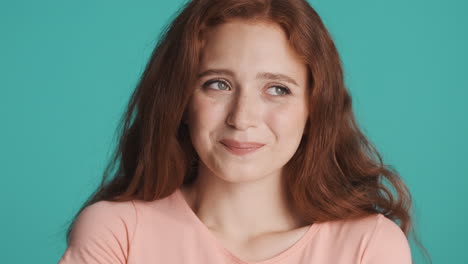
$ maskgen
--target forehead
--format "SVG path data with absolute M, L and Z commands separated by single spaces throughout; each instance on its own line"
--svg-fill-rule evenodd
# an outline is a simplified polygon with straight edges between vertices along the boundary
M 206 69 L 211 67 L 228 68 L 238 72 L 248 71 L 255 75 L 256 72 L 271 71 L 291 75 L 298 79 L 304 78 L 307 69 L 304 63 L 297 55 L 290 45 L 286 35 L 280 26 L 271 23 L 257 22 L 233 21 L 216 26 L 205 32 L 204 36 L 205 40 L 205 45 L 202 52 L 201 61 L 201 68 Z

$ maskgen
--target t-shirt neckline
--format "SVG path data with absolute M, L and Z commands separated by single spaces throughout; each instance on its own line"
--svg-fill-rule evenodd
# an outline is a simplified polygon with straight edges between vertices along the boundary
M 197 227 L 211 242 L 213 244 L 219 248 L 223 254 L 237 263 L 242 264 L 272 264 L 284 259 L 298 251 L 306 245 L 307 243 L 313 236 L 319 228 L 320 224 L 316 223 L 310 225 L 308 229 L 303 236 L 290 247 L 274 256 L 264 260 L 255 262 L 249 261 L 245 261 L 241 259 L 232 253 L 220 243 L 216 237 L 212 233 L 205 224 L 201 221 L 188 204 L 179 188 L 175 192 L 176 199 L 178 203 L 182 209 L 187 215 L 195 223 Z

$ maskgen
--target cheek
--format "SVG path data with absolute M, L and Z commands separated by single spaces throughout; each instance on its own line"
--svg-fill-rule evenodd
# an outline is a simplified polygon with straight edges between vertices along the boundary
M 267 119 L 273 132 L 279 141 L 287 141 L 302 137 L 302 134 L 305 126 L 307 114 L 304 107 L 297 104 L 290 104 L 277 107 L 268 111 Z
M 222 122 L 223 118 L 224 110 L 224 106 L 219 103 L 214 102 L 211 98 L 204 98 L 200 96 L 196 97 L 196 95 L 192 100 L 190 104 L 188 116 L 189 116 L 189 123 L 190 129 L 192 134 L 198 135 L 201 133 L 207 133 Z

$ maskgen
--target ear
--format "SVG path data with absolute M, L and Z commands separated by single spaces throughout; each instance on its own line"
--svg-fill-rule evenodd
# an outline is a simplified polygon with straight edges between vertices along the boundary
M 186 125 L 188 125 L 188 116 L 187 111 L 184 111 L 182 118 L 182 123 Z
M 307 135 L 310 128 L 310 124 L 309 119 L 308 119 L 304 128 L 303 135 Z

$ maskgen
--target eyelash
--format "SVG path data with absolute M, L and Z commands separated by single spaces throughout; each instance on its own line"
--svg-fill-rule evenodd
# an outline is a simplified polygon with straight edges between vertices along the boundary
M 227 81 L 220 79 L 214 79 L 207 81 L 201 86 L 206 87 L 209 85 L 217 82 L 221 82 L 230 87 Z M 291 93 L 290 89 L 284 86 L 276 85 L 269 87 L 272 88 L 272 87 L 281 88 L 284 92 L 284 94 L 282 95 L 274 95 L 277 96 L 283 96 L 290 95 Z

